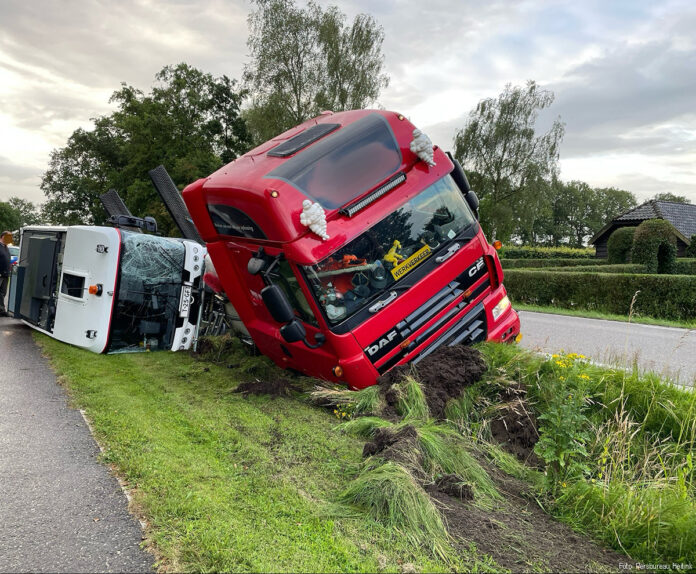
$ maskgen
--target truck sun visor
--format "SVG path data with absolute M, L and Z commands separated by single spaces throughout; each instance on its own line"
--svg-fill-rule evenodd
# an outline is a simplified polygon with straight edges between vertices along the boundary
M 283 181 L 291 185 L 312 200 L 319 203 L 327 210 L 338 209 L 358 198 L 400 170 L 402 158 L 398 143 L 387 121 L 380 114 L 370 114 L 353 123 L 346 126 L 299 153 L 268 173 L 265 177 Z

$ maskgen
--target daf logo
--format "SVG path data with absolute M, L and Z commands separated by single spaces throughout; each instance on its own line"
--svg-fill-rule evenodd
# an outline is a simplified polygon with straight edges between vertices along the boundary
M 397 336 L 396 330 L 393 330 L 386 335 L 373 345 L 367 347 L 365 350 L 371 357 L 381 349 L 390 344 Z
M 485 265 L 483 258 L 480 258 L 468 271 L 468 277 L 472 277 L 477 274 L 480 269 Z

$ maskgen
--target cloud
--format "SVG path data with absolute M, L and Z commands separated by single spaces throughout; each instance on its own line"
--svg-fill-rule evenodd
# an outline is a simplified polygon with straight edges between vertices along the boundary
M 8 158 L 0 156 L 0 201 L 6 201 L 11 197 L 20 197 L 38 203 L 42 202 L 44 198 L 42 193 L 39 188 L 42 171 L 39 169 L 15 163 Z
M 692 103 L 696 85 L 696 6 L 688 0 L 613 2 L 602 0 L 541 2 L 537 0 L 474 2 L 391 0 L 333 0 L 351 21 L 359 13 L 370 13 L 384 29 L 385 67 L 392 80 L 378 103 L 405 114 L 445 149 L 452 149 L 454 133 L 465 125 L 468 112 L 483 98 L 499 96 L 506 84 L 521 85 L 529 78 L 556 92 L 556 103 L 538 119 L 543 132 L 559 114 L 567 126 L 560 154 L 570 173 L 603 173 L 609 186 L 620 178 L 639 189 L 668 185 L 696 187 L 696 176 L 689 163 L 695 154 L 696 114 Z M 147 92 L 162 66 L 184 61 L 210 73 L 240 79 L 247 58 L 247 16 L 252 6 L 250 0 L 121 0 L 63 0 L 57 3 L 4 0 L 0 36 L 0 150 L 10 163 L 0 163 L 0 194 L 7 191 L 6 182 L 30 186 L 13 171 L 27 165 L 38 174 L 47 163 L 50 148 L 62 146 L 77 127 L 89 127 L 89 119 L 112 111 L 108 97 L 123 81 Z

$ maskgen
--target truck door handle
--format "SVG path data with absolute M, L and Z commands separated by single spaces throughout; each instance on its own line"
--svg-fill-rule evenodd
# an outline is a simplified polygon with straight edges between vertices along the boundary
M 369 312 L 374 313 L 380 310 L 396 299 L 398 295 L 396 291 L 391 291 L 387 298 L 379 301 L 373 305 L 369 307 Z
M 455 254 L 461 247 L 460 243 L 456 243 L 449 247 L 446 253 L 442 255 L 435 258 L 437 263 L 441 263 L 445 261 Z

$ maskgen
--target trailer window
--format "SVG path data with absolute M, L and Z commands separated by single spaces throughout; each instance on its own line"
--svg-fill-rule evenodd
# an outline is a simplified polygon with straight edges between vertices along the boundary
M 331 324 L 337 324 L 352 315 L 385 292 L 436 253 L 476 221 L 454 180 L 448 175 L 426 189 L 382 220 L 318 264 L 304 268 L 317 300 Z
M 370 190 L 399 170 L 401 166 L 402 158 L 399 146 L 386 119 L 378 114 L 372 114 L 340 129 L 304 150 L 269 173 L 266 177 L 285 181 L 327 209 L 338 209 Z
M 71 274 L 64 271 L 61 284 L 61 293 L 62 293 L 71 297 L 79 298 L 83 298 L 85 290 L 85 277 Z

